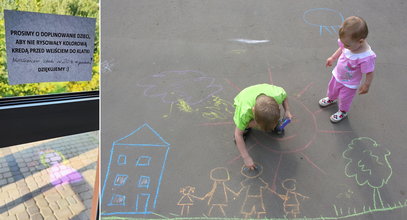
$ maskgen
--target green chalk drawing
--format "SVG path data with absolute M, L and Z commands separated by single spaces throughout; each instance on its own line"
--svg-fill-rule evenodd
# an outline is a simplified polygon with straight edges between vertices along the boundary
M 53 164 L 57 163 L 61 164 L 66 164 L 67 161 L 65 157 L 61 152 L 50 149 L 49 150 L 41 151 L 40 154 L 40 160 L 43 165 L 47 167 L 51 167 Z M 50 157 L 53 153 L 54 157 Z
M 336 205 L 333 205 L 335 210 L 336 216 L 338 216 L 338 211 Z
M 164 219 L 170 219 L 167 217 L 156 213 L 152 213 L 152 214 L 160 217 Z
M 308 218 L 304 216 L 305 217 L 299 218 L 293 218 L 293 220 L 339 220 L 351 218 L 373 213 L 378 212 L 392 211 L 393 210 L 407 207 L 407 205 L 402 205 L 398 206 L 394 206 L 389 208 L 382 208 L 368 211 L 364 211 L 359 213 L 350 214 L 345 216 L 327 217 L 322 216 L 314 218 Z M 228 218 L 210 217 L 204 216 L 206 217 L 186 217 L 168 218 L 166 219 L 175 220 L 244 220 L 241 218 Z M 102 217 L 102 220 L 139 220 L 143 219 L 144 220 L 148 219 L 153 220 L 153 218 L 132 218 L 126 217 L 110 216 L 108 217 Z M 285 217 L 283 218 L 263 218 L 261 219 L 268 220 L 281 220 L 288 219 Z M 245 219 L 248 220 L 254 220 L 256 219 L 248 218 L 250 219 Z M 407 200 L 404 202 L 407 203 Z
M 345 167 L 345 175 L 350 178 L 354 178 L 359 186 L 369 185 L 373 190 L 373 201 L 374 209 L 380 208 L 384 208 L 384 206 L 379 189 L 386 185 L 392 174 L 392 168 L 388 160 L 391 153 L 388 149 L 384 148 L 371 138 L 365 137 L 360 137 L 352 140 L 348 147 L 343 153 L 343 158 L 348 161 Z

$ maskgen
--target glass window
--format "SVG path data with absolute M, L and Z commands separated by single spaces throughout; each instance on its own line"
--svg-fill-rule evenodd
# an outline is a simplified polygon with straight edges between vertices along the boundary
M 98 17 L 99 9 L 98 0 L 87 0 L 75 1 L 67 0 L 51 1 L 39 0 L 35 1 L 29 0 L 21 0 L 19 1 L 3 1 L 0 5 L 0 98 L 9 97 L 35 96 L 42 95 L 56 94 L 95 91 L 99 91 L 99 15 Z M 70 82 L 54 82 L 32 83 L 17 85 L 9 85 L 8 79 L 7 66 L 6 47 L 5 42 L 4 9 L 9 10 L 13 10 L 34 12 L 87 17 L 96 18 L 96 25 L 95 42 L 93 56 L 92 78 L 90 81 Z

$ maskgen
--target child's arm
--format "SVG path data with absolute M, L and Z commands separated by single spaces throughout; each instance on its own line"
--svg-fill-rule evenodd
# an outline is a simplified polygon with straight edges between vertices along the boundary
M 297 195 L 301 197 L 302 197 L 303 201 L 305 199 L 309 199 L 309 197 L 307 196 L 305 196 L 299 193 L 296 193 L 296 195 Z
M 374 76 L 374 72 L 370 72 L 366 74 L 366 78 L 364 83 L 359 89 L 359 94 L 364 94 L 368 93 L 370 86 Z
M 235 130 L 235 134 L 234 132 L 237 147 L 244 161 L 245 165 L 249 168 L 253 170 L 255 167 L 254 163 L 247 150 L 246 147 L 243 137 L 243 132 L 245 131 L 238 130 L 240 129 L 236 127 Z
M 290 118 L 288 119 L 292 120 L 292 116 L 293 117 L 289 109 L 288 98 L 287 98 L 283 101 L 282 105 L 283 103 L 283 107 L 285 111 L 285 118 Z
M 280 194 L 268 187 L 267 188 L 268 190 L 274 194 L 280 197 L 282 200 L 286 200 L 288 198 L 284 195 Z
M 326 60 L 326 67 L 331 66 L 332 66 L 334 61 L 338 59 L 342 53 L 342 48 L 339 47 L 333 54 L 333 55 Z

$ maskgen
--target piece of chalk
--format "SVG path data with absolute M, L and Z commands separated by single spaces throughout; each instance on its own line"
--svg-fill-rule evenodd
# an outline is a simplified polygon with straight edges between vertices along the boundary
M 280 131 L 284 129 L 285 126 L 291 122 L 292 121 L 288 118 L 286 118 L 281 124 L 278 129 L 279 131 L 280 129 Z

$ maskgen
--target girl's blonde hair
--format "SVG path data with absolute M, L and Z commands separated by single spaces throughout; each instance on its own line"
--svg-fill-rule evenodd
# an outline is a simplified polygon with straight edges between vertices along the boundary
M 346 18 L 341 27 L 339 30 L 339 37 L 342 38 L 346 36 L 350 36 L 352 40 L 355 40 L 366 39 L 368 35 L 368 27 L 366 22 L 363 18 L 356 16 L 353 16 Z
M 268 132 L 274 129 L 273 125 L 276 125 L 280 117 L 280 108 L 278 104 L 274 98 L 261 94 L 256 98 L 256 102 L 254 108 L 254 119 L 259 126 L 261 130 Z

